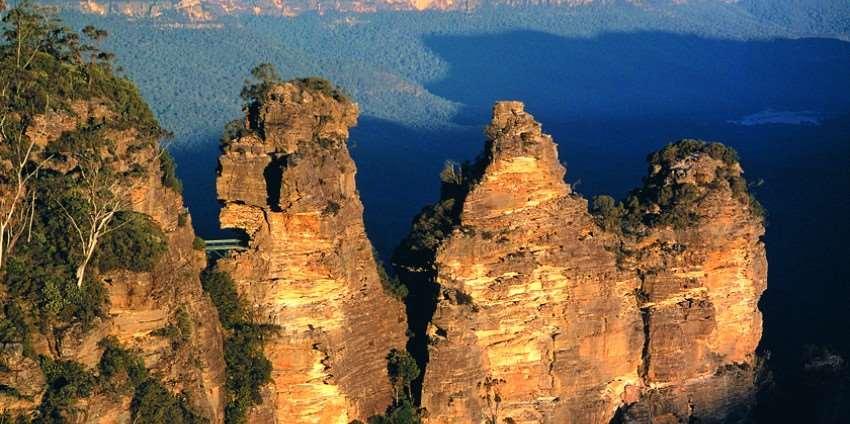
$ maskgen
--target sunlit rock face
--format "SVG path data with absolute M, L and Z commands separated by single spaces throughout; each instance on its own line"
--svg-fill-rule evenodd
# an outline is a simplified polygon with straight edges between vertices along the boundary
M 248 251 L 220 261 L 219 267 L 232 275 L 242 296 L 249 302 L 259 321 L 279 326 L 279 331 L 265 344 L 265 352 L 273 365 L 272 382 L 266 389 L 264 403 L 253 411 L 249 422 L 345 423 L 383 412 L 391 402 L 392 393 L 386 369 L 386 356 L 392 348 L 404 349 L 406 324 L 403 304 L 383 291 L 371 245 L 362 220 L 363 209 L 355 185 L 356 169 L 347 149 L 348 128 L 356 123 L 358 107 L 349 100 L 293 82 L 274 86 L 255 115 L 247 120 L 252 131 L 224 143 L 217 183 L 218 196 L 224 204 L 220 217 L 223 227 L 243 230 L 251 238 Z
M 746 186 L 733 189 L 731 181 L 740 180 L 742 171 L 736 159 L 721 160 L 703 150 L 678 157 L 653 168 L 647 181 L 658 185 L 658 193 L 667 193 L 667 188 L 686 184 L 693 188 L 688 212 L 695 221 L 685 226 L 664 225 L 650 220 L 638 232 L 605 231 L 588 212 L 587 201 L 569 190 L 553 141 L 518 102 L 500 102 L 495 105 L 484 153 L 468 171 L 462 207 L 451 234 L 440 242 L 434 263 L 435 281 L 439 288 L 436 309 L 428 330 L 428 360 L 421 397 L 428 423 L 480 422 L 567 423 L 729 421 L 746 421 L 754 390 L 755 350 L 761 336 L 761 315 L 756 304 L 766 285 L 766 257 L 761 237 L 765 230 L 746 194 Z M 658 206 L 649 205 L 647 215 Z
M 458 227 L 439 249 L 436 260 L 439 295 L 437 307 L 429 332 L 429 357 L 423 389 L 423 406 L 428 410 L 428 423 L 482 422 L 490 420 L 525 423 L 607 422 L 616 410 L 627 387 L 640 385 L 639 371 L 643 344 L 642 323 L 634 293 L 640 282 L 633 273 L 618 270 L 616 254 L 605 247 L 610 236 L 599 231 L 587 210 L 587 201 L 572 193 L 564 179 L 565 169 L 558 159 L 555 144 L 518 102 L 505 102 L 495 105 L 493 119 L 487 131 L 490 138 L 480 163 L 483 172 L 466 197 Z
M 150 272 L 135 272 L 127 270 L 114 270 L 97 275 L 103 281 L 107 300 L 105 316 L 94 320 L 88 329 L 74 323 L 51 337 L 36 331 L 31 334 L 34 353 L 45 357 L 78 362 L 88 369 L 97 369 L 104 350 L 98 342 L 112 336 L 125 348 L 139 354 L 150 374 L 157 377 L 169 391 L 176 394 L 185 393 L 193 410 L 212 423 L 223 422 L 225 371 L 221 329 L 215 308 L 202 289 L 198 274 L 207 265 L 204 253 L 194 248 L 195 235 L 181 193 L 163 184 L 162 152 L 151 136 L 141 136 L 136 128 L 108 131 L 103 137 L 115 145 L 109 153 L 123 159 L 112 164 L 117 172 L 137 168 L 138 175 L 127 180 L 126 192 L 128 209 L 148 217 L 163 231 L 166 250 Z M 1 409 L 12 414 L 30 415 L 38 406 L 45 393 L 45 379 L 37 361 L 18 350 L 2 356 L 10 371 L 11 380 L 0 376 L 0 383 L 25 395 L 17 399 L 0 395 Z M 53 112 L 35 117 L 26 135 L 41 149 L 90 120 L 108 121 L 118 114 L 99 101 L 75 101 L 71 106 L 72 112 Z M 100 423 L 131 422 L 132 391 L 116 390 L 95 393 L 74 403 L 73 422 Z M 175 324 L 178 314 L 184 315 L 189 332 L 180 344 L 157 333 L 164 328 Z M 61 150 L 44 163 L 44 168 L 57 173 L 68 172 L 75 162 L 66 158 Z
M 684 184 L 694 187 L 698 196 L 690 208 L 699 215 L 696 225 L 676 230 L 659 226 L 652 228 L 646 236 L 630 245 L 631 252 L 625 259 L 625 266 L 636 271 L 641 280 L 640 297 L 647 338 L 642 372 L 646 386 L 641 401 L 628 409 L 627 420 L 669 422 L 695 417 L 710 422 L 745 420 L 752 404 L 756 362 L 755 351 L 762 335 L 762 318 L 757 303 L 767 284 L 767 260 L 763 242 L 764 226 L 761 218 L 754 214 L 745 192 L 736 194 L 726 179 L 741 176 L 742 170 L 737 161 L 727 163 L 706 154 L 695 154 L 673 160 L 667 165 L 652 170 L 649 178 L 662 181 L 664 186 Z

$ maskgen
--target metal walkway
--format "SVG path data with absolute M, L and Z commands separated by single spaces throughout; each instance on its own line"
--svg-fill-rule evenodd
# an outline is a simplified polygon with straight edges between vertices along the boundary
M 210 240 L 204 240 L 204 249 L 208 255 L 216 257 L 223 257 L 232 251 L 243 251 L 248 249 L 244 241 L 239 239 L 212 239 Z

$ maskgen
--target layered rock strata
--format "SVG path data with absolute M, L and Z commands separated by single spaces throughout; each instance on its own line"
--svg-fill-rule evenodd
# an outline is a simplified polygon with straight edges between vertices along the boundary
M 634 295 L 639 280 L 631 273 L 618 270 L 616 253 L 606 249 L 606 235 L 601 233 L 587 210 L 587 201 L 574 194 L 564 180 L 565 171 L 551 137 L 542 133 L 540 125 L 515 101 L 496 104 L 483 163 L 483 173 L 465 198 L 457 229 L 439 248 L 436 258 L 437 282 L 440 287 L 438 305 L 429 330 L 429 361 L 424 382 L 422 404 L 427 410 L 429 423 L 482 422 L 601 422 L 613 415 L 627 386 L 637 386 L 643 338 L 642 323 Z
M 553 141 L 518 102 L 496 103 L 484 155 L 462 177 L 465 191 L 454 199 L 462 203 L 448 233 L 434 250 L 433 273 L 438 289 L 436 308 L 428 330 L 428 360 L 421 397 L 427 423 L 483 422 L 544 423 L 672 422 L 744 419 L 753 389 L 754 351 L 762 333 L 757 302 L 766 284 L 766 259 L 762 241 L 763 225 L 740 186 L 742 172 L 736 160 L 713 157 L 706 149 L 667 159 L 653 168 L 647 180 L 657 185 L 655 204 L 648 200 L 638 209 L 640 231 L 605 230 L 588 211 L 587 201 L 569 190 Z M 670 225 L 656 217 L 669 202 L 666 195 L 687 184 L 689 204 L 672 202 L 695 219 L 686 225 Z
M 86 328 L 75 322 L 69 323 L 66 328 L 55 328 L 48 334 L 43 331 L 29 333 L 32 352 L 26 353 L 19 347 L 4 352 L 2 360 L 9 367 L 0 373 L 0 384 L 9 389 L 0 394 L 1 409 L 14 415 L 31 415 L 41 402 L 47 388 L 36 355 L 53 360 L 73 361 L 90 370 L 97 370 L 103 351 L 100 341 L 112 337 L 124 348 L 140 355 L 149 373 L 174 394 L 185 394 L 193 411 L 213 423 L 223 422 L 225 368 L 223 356 L 221 327 L 218 322 L 216 309 L 201 287 L 199 275 L 207 263 L 203 251 L 195 249 L 195 235 L 180 192 L 164 184 L 162 161 L 164 153 L 154 140 L 133 128 L 109 131 L 103 136 L 113 147 L 108 154 L 121 158 L 110 163 L 118 173 L 133 169 L 137 171 L 120 190 L 126 201 L 127 210 L 145 215 L 163 232 L 166 250 L 150 272 L 137 272 L 121 269 L 96 273 L 106 292 L 106 314 L 97 318 Z M 57 173 L 67 172 L 74 167 L 75 159 L 61 148 L 48 159 L 41 151 L 64 135 L 72 133 L 85 122 L 110 122 L 116 114 L 99 101 L 74 101 L 70 112 L 56 112 L 35 116 L 26 134 L 35 144 L 37 157 L 45 157 L 44 169 Z M 124 423 L 132 421 L 130 404 L 134 394 L 131 390 L 97 391 L 75 403 L 73 416 L 64 418 L 74 422 L 99 423 Z M 162 333 L 162 329 L 175 326 L 177 319 L 184 319 L 180 343 Z M 24 396 L 13 396 L 8 393 L 18 393 Z
M 218 195 L 224 206 L 220 215 L 222 227 L 243 230 L 250 240 L 248 250 L 219 262 L 219 269 L 228 272 L 260 321 L 280 327 L 265 343 L 265 351 L 273 366 L 272 382 L 266 389 L 264 403 L 252 412 L 253 422 L 346 423 L 384 412 L 393 397 L 386 369 L 386 356 L 392 348 L 403 349 L 406 342 L 404 305 L 384 291 L 372 247 L 365 233 L 362 206 L 355 185 L 355 167 L 346 145 L 349 127 L 356 123 L 358 107 L 347 99 L 331 92 L 308 88 L 303 82 L 296 81 L 274 86 L 247 122 L 248 130 L 224 144 L 217 184 Z
M 703 151 L 660 159 L 647 178 L 663 187 L 685 187 L 695 195 L 686 208 L 696 215 L 697 222 L 683 228 L 655 225 L 636 241 L 629 244 L 624 266 L 635 271 L 641 280 L 639 299 L 647 338 L 642 371 L 645 387 L 641 401 L 627 408 L 626 421 L 678 422 L 696 418 L 704 422 L 731 422 L 745 420 L 753 404 L 756 357 L 755 352 L 762 335 L 762 321 L 758 301 L 767 284 L 767 264 L 765 248 L 761 240 L 765 230 L 762 220 L 753 209 L 756 205 L 748 197 L 737 160 Z

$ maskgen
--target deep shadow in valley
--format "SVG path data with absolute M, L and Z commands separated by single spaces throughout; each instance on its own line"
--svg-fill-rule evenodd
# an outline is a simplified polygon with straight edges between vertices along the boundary
M 671 141 L 687 137 L 721 141 L 739 150 L 750 181 L 763 181 L 763 186 L 752 188 L 768 210 L 769 225 L 766 240 L 770 264 L 769 287 L 760 304 L 765 319 L 761 352 L 770 354 L 773 389 L 764 395 L 756 416 L 762 422 L 793 420 L 837 422 L 848 415 L 846 361 L 850 356 L 850 342 L 845 335 L 850 297 L 850 242 L 850 226 L 846 218 L 850 213 L 850 77 L 850 43 L 823 39 L 753 41 L 708 40 L 694 36 L 659 33 L 615 33 L 587 39 L 568 39 L 541 33 L 525 31 L 494 35 L 428 38 L 425 43 L 450 64 L 450 75 L 428 87 L 430 91 L 464 105 L 457 123 L 481 126 L 487 122 L 491 102 L 501 99 L 521 99 L 559 144 L 561 157 L 568 165 L 568 179 L 588 196 L 609 192 L 620 197 L 638 184 L 645 171 L 644 156 Z M 795 111 L 815 111 L 826 117 L 822 126 L 772 125 L 740 126 L 727 121 L 769 109 Z M 832 354 L 836 353 L 845 361 L 843 366 Z
M 365 208 L 366 230 L 385 262 L 409 229 L 412 217 L 425 205 L 438 199 L 440 169 L 445 159 L 470 160 L 483 148 L 483 127 L 488 121 L 493 100 L 521 99 L 559 144 L 562 160 L 568 164 L 568 180 L 587 197 L 606 192 L 622 198 L 646 173 L 645 155 L 676 139 L 687 137 L 721 141 L 739 150 L 749 181 L 765 181 L 753 190 L 768 210 L 769 287 L 761 302 L 765 330 L 761 350 L 771 352 L 770 365 L 777 388 L 764 399 L 759 418 L 766 423 L 776 419 L 833 422 L 847 410 L 844 376 L 819 367 L 812 373 L 811 345 L 850 359 L 850 341 L 846 336 L 847 317 L 850 312 L 850 222 L 850 77 L 850 43 L 823 39 L 753 41 L 717 40 L 663 33 L 616 33 L 585 39 L 564 38 L 537 32 L 517 32 L 492 35 L 427 37 L 424 43 L 449 64 L 449 74 L 426 87 L 432 92 L 463 105 L 451 129 L 411 128 L 365 116 L 351 133 L 352 153 L 358 167 L 357 183 Z M 218 231 L 213 179 L 218 146 L 213 141 L 196 150 L 176 153 L 195 223 L 206 238 Z M 727 122 L 768 109 L 818 112 L 827 118 L 822 125 L 769 125 L 743 126 Z M 411 318 L 420 357 L 425 345 L 424 326 L 433 310 L 433 294 L 427 289 L 412 300 L 422 303 Z M 838 379 L 842 392 L 827 378 L 817 377 L 824 372 Z M 837 392 L 838 399 L 816 395 L 824 391 Z

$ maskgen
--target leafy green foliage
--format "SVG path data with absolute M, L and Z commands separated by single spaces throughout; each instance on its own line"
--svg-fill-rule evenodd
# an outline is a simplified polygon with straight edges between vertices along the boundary
M 176 164 L 172 156 L 167 150 L 163 149 L 160 155 L 160 159 L 161 181 L 164 186 L 172 189 L 179 193 L 183 192 L 183 186 L 181 181 L 176 174 Z
M 397 393 L 404 391 L 409 399 L 412 399 L 411 385 L 414 380 L 419 377 L 420 370 L 416 362 L 407 351 L 401 351 L 393 348 L 387 356 L 387 368 L 390 381 L 392 385 Z
M 225 329 L 232 329 L 243 320 L 244 312 L 244 306 L 236 290 L 234 282 L 227 273 L 211 270 L 206 270 L 201 276 L 201 280 L 203 288 L 210 296 L 219 314 L 219 320 Z
M 686 228 L 699 222 L 700 218 L 698 202 L 711 190 L 728 188 L 735 199 L 747 206 L 750 212 L 758 218 L 763 218 L 763 209 L 750 193 L 745 178 L 740 174 L 738 153 L 734 150 L 719 143 L 708 143 L 698 140 L 686 139 L 668 145 L 659 151 L 648 156 L 650 175 L 645 179 L 642 187 L 633 191 L 624 202 L 618 202 L 609 196 L 599 196 L 595 198 L 590 208 L 599 226 L 608 231 L 632 234 L 641 234 L 647 226 L 664 225 L 679 229 Z M 668 177 L 682 171 L 678 168 L 683 162 L 704 155 L 721 162 L 716 169 L 712 180 L 708 182 L 682 182 L 670 181 Z
M 2 319 L 0 319 L 0 353 L 9 345 L 14 344 L 21 344 L 23 349 L 23 354 L 34 359 L 35 355 L 29 338 L 30 330 L 30 325 L 23 309 L 15 300 L 8 300 L 2 306 Z
M 134 388 L 143 383 L 148 377 L 148 372 L 142 359 L 136 354 L 121 347 L 118 341 L 114 336 L 110 336 L 101 340 L 98 345 L 103 351 L 100 361 L 98 366 L 101 378 L 107 381 L 111 381 L 117 379 L 126 380 L 130 386 Z
M 91 26 L 84 29 L 82 36 L 70 30 L 30 1 L 23 1 L 4 15 L 0 45 L 0 144 L 0 163 L 22 164 L 25 169 L 39 169 L 26 182 L 27 214 L 15 249 L 0 264 L 0 281 L 6 299 L 16 299 L 3 305 L 3 319 L 0 323 L 0 342 L 22 344 L 25 356 L 35 357 L 28 337 L 37 329 L 54 338 L 76 326 L 84 331 L 98 318 L 106 315 L 107 293 L 96 272 L 75 273 L 82 259 L 92 259 L 98 272 L 119 269 L 150 271 L 166 249 L 166 238 L 160 228 L 149 218 L 116 206 L 106 229 L 91 250 L 84 250 L 84 232 L 96 226 L 91 219 L 98 201 L 109 198 L 121 202 L 114 189 L 128 183 L 128 178 L 144 176 L 146 168 L 131 161 L 134 153 L 153 144 L 164 133 L 132 82 L 113 73 L 112 55 L 97 48 L 107 33 Z M 95 391 L 118 387 L 136 389 L 151 381 L 140 357 L 121 347 L 110 337 L 100 342 L 104 352 L 99 365 L 99 378 L 76 362 L 39 357 L 47 385 L 34 422 L 65 422 L 75 419 L 75 400 L 92 395 Z M 35 146 L 27 136 L 36 116 L 56 112 L 74 117 L 80 100 L 110 112 L 78 122 L 78 127 L 43 146 Z M 133 128 L 136 135 L 124 149 L 118 149 L 111 134 Z M 0 184 L 8 183 L 11 177 L 1 165 Z M 163 170 L 164 182 L 173 177 L 173 168 Z M 133 404 L 158 409 L 163 407 L 135 400 Z M 39 168 L 46 158 L 52 166 Z M 144 418 L 135 421 L 155 422 Z
M 167 250 L 166 236 L 154 221 L 145 215 L 133 212 L 121 212 L 115 216 L 114 231 L 109 232 L 101 242 L 94 260 L 100 271 L 104 272 L 116 269 L 124 269 L 136 272 L 150 272 Z
M 97 379 L 91 372 L 87 371 L 83 365 L 73 361 L 55 360 L 45 357 L 41 357 L 41 368 L 46 380 L 46 387 L 35 423 L 65 422 L 65 415 L 70 412 L 77 399 L 90 396 L 96 387 Z
M 394 393 L 394 402 L 388 409 L 386 414 L 368 417 L 367 424 L 417 424 L 421 423 L 420 413 L 412 402 L 411 384 L 420 376 L 420 370 L 415 360 L 407 351 L 392 349 L 387 356 L 387 370 Z
M 191 317 L 183 307 L 179 307 L 175 314 L 174 322 L 170 323 L 164 327 L 158 329 L 151 333 L 153 336 L 164 337 L 171 339 L 173 348 L 177 349 L 190 341 L 192 332 L 193 325 Z
M 191 410 L 185 395 L 175 395 L 169 390 L 157 379 L 151 376 L 146 368 L 142 359 L 138 354 L 122 347 L 114 337 L 109 337 L 102 340 L 99 344 L 103 351 L 99 364 L 101 390 L 130 390 L 133 394 L 131 405 L 131 415 L 134 422 L 163 424 L 180 423 L 200 423 L 207 422 Z
M 265 98 L 270 89 L 276 84 L 282 83 L 282 80 L 276 68 L 271 63 L 263 63 L 258 65 L 251 70 L 251 78 L 245 80 L 240 96 L 243 101 L 243 109 L 250 110 L 260 104 Z
M 226 386 L 229 397 L 225 410 L 225 422 L 230 423 L 244 423 L 246 419 L 246 412 L 252 406 L 262 402 L 260 389 L 271 380 L 271 364 L 263 352 L 264 337 L 276 330 L 275 326 L 254 323 L 249 312 L 237 292 L 233 281 L 227 273 L 207 269 L 202 275 L 201 279 L 204 289 L 210 296 L 219 313 L 220 322 L 227 332 L 224 344 L 227 377 Z
M 607 231 L 614 232 L 620 232 L 621 230 L 623 216 L 625 215 L 625 209 L 621 202 L 618 202 L 610 196 L 604 195 L 594 197 L 591 208 L 591 212 L 596 219 L 598 225 Z
M 343 90 L 324 78 L 314 76 L 300 79 L 293 80 L 293 82 L 311 90 L 320 92 L 338 101 L 350 101 L 349 97 Z
M 410 292 L 404 282 L 403 284 L 397 276 L 390 276 L 381 261 L 377 259 L 377 254 L 376 257 L 376 262 L 377 270 L 384 292 L 400 300 L 404 300 Z
M 369 417 L 367 424 L 421 424 L 421 418 L 419 412 L 413 403 L 407 399 L 402 399 L 399 404 L 390 409 L 390 411 L 385 415 L 380 415 Z
M 158 380 L 150 378 L 140 384 L 136 389 L 131 404 L 131 411 L 133 422 L 157 424 L 186 424 L 203 423 L 208 421 L 193 412 L 187 400 L 185 395 L 174 395 Z
M 225 409 L 226 423 L 240 423 L 245 422 L 245 414 L 250 407 L 262 402 L 260 388 L 271 380 L 271 363 L 265 356 L 262 349 L 264 337 L 270 329 L 262 326 L 247 324 L 239 324 L 225 341 L 225 360 L 227 367 L 227 376 L 226 387 L 231 398 Z

